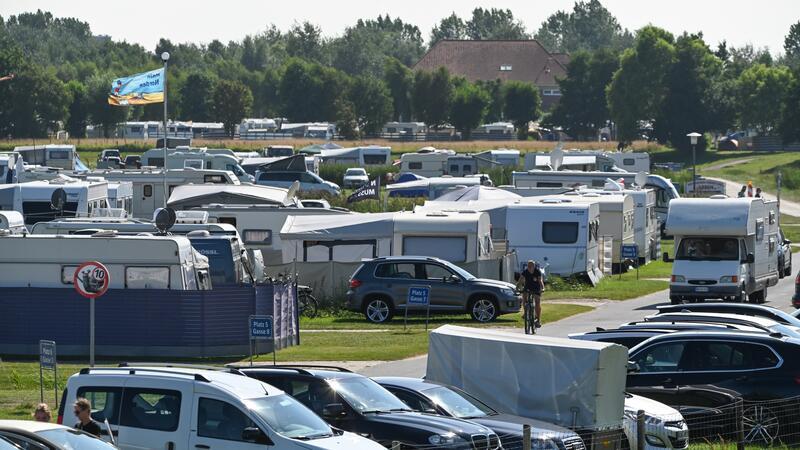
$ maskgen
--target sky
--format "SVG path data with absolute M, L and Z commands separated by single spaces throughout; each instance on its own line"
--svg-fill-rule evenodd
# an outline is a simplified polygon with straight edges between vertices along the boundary
M 327 37 L 336 36 L 359 18 L 374 18 L 387 13 L 419 26 L 426 40 L 436 22 L 454 12 L 466 19 L 475 7 L 510 9 L 532 34 L 550 14 L 558 10 L 571 10 L 574 0 L 500 0 L 484 3 L 460 0 L 405 0 L 401 1 L 353 0 L 326 1 L 308 0 L 300 2 L 173 0 L 127 4 L 95 0 L 1 0 L 0 13 L 3 17 L 39 9 L 50 11 L 56 17 L 75 17 L 89 23 L 94 33 L 109 35 L 114 39 L 138 43 L 149 49 L 154 49 L 159 37 L 165 37 L 175 42 L 207 43 L 214 39 L 224 42 L 241 39 L 246 35 L 262 32 L 271 22 L 284 31 L 295 22 L 309 21 L 320 26 Z M 737 47 L 750 43 L 757 47 L 768 47 L 773 54 L 783 53 L 783 40 L 791 24 L 800 20 L 800 0 L 602 0 L 603 5 L 613 13 L 623 27 L 634 30 L 648 24 L 656 25 L 674 33 L 702 31 L 708 43 L 713 47 L 723 39 Z

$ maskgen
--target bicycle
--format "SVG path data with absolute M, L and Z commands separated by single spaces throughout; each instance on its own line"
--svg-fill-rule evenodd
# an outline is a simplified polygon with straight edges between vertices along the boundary
M 319 304 L 316 298 L 312 294 L 314 289 L 308 286 L 298 285 L 297 287 L 299 315 L 311 318 L 317 317 Z
M 525 331 L 525 334 L 536 334 L 536 321 L 535 304 L 533 300 L 533 293 L 523 293 L 524 298 L 523 315 L 523 319 Z

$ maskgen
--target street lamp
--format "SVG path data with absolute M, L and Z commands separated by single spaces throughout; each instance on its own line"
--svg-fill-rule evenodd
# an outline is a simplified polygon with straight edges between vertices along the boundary
M 690 140 L 692 147 L 692 192 L 696 197 L 696 145 L 701 134 L 696 132 L 692 132 L 686 135 Z
M 163 152 L 163 185 L 164 195 L 163 193 L 164 200 L 163 207 L 167 207 L 167 199 L 169 195 L 167 187 L 167 160 L 168 146 L 167 142 L 168 130 L 167 97 L 167 68 L 170 55 L 167 51 L 161 53 L 161 59 L 164 64 L 163 84 L 164 82 L 163 91 L 163 95 L 164 115 L 163 119 L 164 125 Z

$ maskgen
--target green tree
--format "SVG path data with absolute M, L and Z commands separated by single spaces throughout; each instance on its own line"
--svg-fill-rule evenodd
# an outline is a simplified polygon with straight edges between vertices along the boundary
M 541 99 L 537 88 L 533 84 L 519 81 L 508 81 L 504 88 L 505 106 L 504 117 L 513 123 L 520 139 L 527 139 L 529 123 L 539 118 L 541 114 Z
M 212 120 L 214 106 L 213 102 L 214 80 L 210 75 L 204 72 L 189 74 L 179 92 L 181 118 L 201 122 L 208 122 Z
M 346 28 L 342 36 L 331 41 L 329 46 L 332 59 L 332 66 L 350 75 L 358 75 L 369 74 L 381 78 L 386 57 L 392 57 L 398 59 L 405 65 L 410 66 L 418 61 L 422 55 L 424 50 L 422 37 L 419 28 L 414 25 L 404 22 L 398 18 L 393 19 L 388 15 L 372 20 L 358 20 L 355 26 Z
M 571 12 L 558 11 L 550 16 L 541 25 L 534 37 L 549 50 L 555 52 L 567 52 L 571 53 L 581 50 L 590 51 L 603 48 L 621 50 L 633 45 L 633 37 L 628 30 L 623 30 L 614 16 L 598 0 L 576 1 Z
M 640 121 L 655 120 L 659 113 L 667 88 L 666 78 L 675 58 L 674 38 L 670 33 L 655 27 L 647 26 L 638 31 L 635 46 L 624 51 L 621 57 L 619 69 L 615 72 L 611 82 L 607 89 L 607 97 L 610 113 L 617 127 L 619 141 L 630 141 L 637 137 Z
M 445 39 L 456 40 L 465 39 L 467 35 L 467 30 L 465 22 L 453 12 L 451 15 L 441 20 L 432 30 L 430 36 L 429 47 L 433 47 L 439 40 Z
M 470 140 L 472 130 L 482 124 L 485 117 L 490 100 L 489 96 L 486 91 L 474 84 L 466 82 L 461 84 L 454 90 L 450 115 L 450 123 L 454 126 L 457 131 L 461 132 L 462 139 L 466 140 Z
M 789 31 L 784 40 L 784 50 L 787 56 L 796 58 L 800 58 L 800 20 L 796 23 L 791 25 Z
M 66 84 L 66 88 L 69 93 L 71 101 L 68 108 L 68 118 L 66 122 L 65 127 L 71 137 L 78 138 L 86 137 L 86 129 L 88 122 L 90 105 L 89 104 L 89 96 L 87 87 L 77 80 L 72 80 Z
M 231 81 L 222 79 L 218 81 L 213 92 L 213 104 L 215 117 L 223 123 L 225 131 L 227 135 L 233 137 L 237 126 L 249 113 L 253 101 L 253 97 L 249 88 L 239 81 Z
M 323 38 L 321 29 L 317 26 L 305 20 L 302 24 L 295 23 L 290 29 L 285 37 L 286 43 L 286 51 L 289 56 L 301 58 L 311 61 L 320 61 L 324 59 L 323 53 L 325 43 Z
M 111 82 L 113 77 L 109 75 L 96 75 L 89 80 L 87 87 L 89 98 L 89 114 L 90 120 L 94 125 L 102 127 L 104 137 L 109 138 L 115 130 L 117 125 L 127 119 L 129 107 L 123 106 L 113 106 L 108 104 L 108 95 L 111 88 Z
M 606 89 L 619 65 L 619 59 L 616 54 L 609 50 L 601 49 L 591 54 L 587 52 L 580 51 L 572 55 L 567 67 L 567 77 L 558 81 L 562 96 L 551 114 L 550 121 L 554 124 L 563 128 L 567 134 L 577 139 L 584 140 L 591 140 L 596 137 L 598 129 L 604 126 L 611 119 L 606 98 Z
M 319 120 L 334 121 L 338 118 L 339 109 L 335 105 L 336 101 L 343 97 L 347 91 L 350 79 L 345 74 L 337 70 L 301 60 L 292 57 L 286 66 L 278 88 L 278 95 L 282 108 L 283 115 L 294 121 L 302 122 Z
M 740 121 L 742 126 L 755 128 L 762 135 L 777 131 L 777 127 L 781 122 L 781 106 L 787 97 L 793 78 L 791 71 L 786 67 L 781 66 L 775 67 L 770 67 L 763 64 L 757 64 L 742 72 L 738 80 L 739 88 L 739 96 L 738 100 Z
M 355 111 L 355 107 L 351 101 L 343 98 L 338 98 L 334 104 L 338 112 L 338 116 L 336 120 L 337 133 L 343 138 L 349 140 L 354 140 L 358 138 L 357 119 Z
M 385 85 L 382 80 L 373 77 L 363 76 L 355 78 L 350 90 L 349 98 L 353 105 L 357 123 L 360 131 L 362 135 L 371 135 L 380 132 L 384 124 L 391 118 L 392 112 L 392 100 L 389 89 Z
M 783 142 L 787 144 L 789 143 L 800 142 L 800 113 L 800 70 L 795 70 L 792 82 L 789 87 L 782 104 L 781 113 L 781 123 L 779 129 Z
M 415 73 L 412 95 L 412 103 L 415 116 L 429 127 L 436 129 L 446 123 L 449 115 L 452 101 L 453 83 L 446 68 L 441 67 L 433 72 L 419 71 Z
M 396 121 L 405 120 L 410 120 L 411 116 L 411 92 L 413 84 L 413 75 L 410 69 L 401 62 L 395 58 L 386 58 L 384 73 L 384 80 L 390 92 L 393 106 L 393 114 L 392 119 Z
M 479 80 L 474 83 L 486 92 L 489 98 L 489 103 L 484 120 L 488 123 L 501 121 L 503 119 L 504 101 L 503 82 L 499 78 L 494 80 L 486 80 L 488 81 Z
M 466 34 L 468 38 L 475 40 L 517 40 L 530 38 L 523 23 L 515 18 L 510 9 L 496 9 L 498 8 L 485 9 L 478 7 L 473 10 L 471 18 L 466 23 Z

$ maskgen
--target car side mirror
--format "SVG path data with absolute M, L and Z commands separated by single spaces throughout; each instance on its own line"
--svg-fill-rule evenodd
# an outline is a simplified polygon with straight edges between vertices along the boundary
M 791 243 L 791 241 L 787 239 L 784 239 L 783 244 L 786 245 L 790 245 Z
M 242 440 L 246 442 L 250 442 L 259 444 L 270 445 L 274 445 L 271 439 L 262 431 L 256 427 L 248 427 L 243 429 L 242 434 Z
M 343 404 L 339 403 L 334 403 L 323 406 L 323 417 L 326 419 L 338 419 L 343 417 L 347 414 Z
M 627 364 L 626 369 L 627 367 L 627 373 L 636 373 L 640 371 L 640 367 L 637 362 L 632 361 L 628 361 Z
M 444 281 L 448 283 L 450 283 L 457 284 L 461 282 L 461 278 L 454 274 L 447 277 L 446 277 Z
M 670 263 L 674 261 L 671 257 L 670 259 L 668 252 L 664 252 L 663 255 L 663 262 L 668 263 Z
M 754 255 L 753 253 L 748 253 L 746 259 L 746 263 L 751 264 L 752 264 L 755 262 Z

